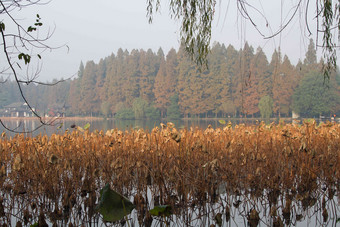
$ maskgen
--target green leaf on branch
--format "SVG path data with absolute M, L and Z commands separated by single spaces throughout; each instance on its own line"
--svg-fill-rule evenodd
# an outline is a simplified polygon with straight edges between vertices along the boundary
M 38 58 L 41 59 L 41 55 L 39 54 L 37 54 Z
M 165 216 L 169 216 L 173 214 L 172 209 L 170 205 L 161 205 L 159 206 L 155 206 L 153 209 L 149 210 L 149 213 L 154 216 L 160 216 L 164 217 Z
M 22 58 L 25 62 L 25 64 L 29 64 L 31 59 L 31 56 L 27 54 L 21 53 L 18 55 L 19 60 L 22 60 Z
M 36 23 L 33 25 L 37 26 L 41 26 L 44 24 L 40 22 L 41 18 L 40 18 L 39 14 L 35 15 L 37 16 Z
M 112 222 L 120 220 L 126 216 L 127 215 L 131 213 L 135 206 L 125 197 L 117 192 L 111 189 L 109 184 L 107 184 L 101 189 L 100 194 L 100 198 L 99 203 L 96 208 L 97 211 L 103 216 L 103 220 L 108 222 Z
M 36 30 L 36 28 L 31 26 L 29 26 L 27 30 L 27 32 L 37 31 Z

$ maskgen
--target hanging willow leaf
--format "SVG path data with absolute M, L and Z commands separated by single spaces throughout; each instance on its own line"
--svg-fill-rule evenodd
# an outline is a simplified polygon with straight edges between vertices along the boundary
M 199 66 L 201 71 L 205 66 L 206 68 L 208 62 L 207 57 L 210 50 L 209 43 L 210 45 L 212 23 L 214 16 L 215 10 L 216 0 L 199 1 L 193 0 L 184 1 L 176 0 L 170 0 L 169 3 L 170 12 L 170 16 L 175 19 L 179 19 L 181 22 L 180 35 L 180 39 L 184 45 L 186 51 L 191 59 Z M 153 20 L 154 12 L 157 12 L 160 8 L 160 0 L 147 0 L 147 14 L 150 24 Z
M 101 189 L 100 194 L 100 198 L 99 203 L 96 208 L 97 211 L 103 216 L 103 220 L 109 222 L 114 222 L 120 220 L 125 216 L 131 213 L 135 206 L 125 197 L 117 192 L 111 189 L 109 184 L 107 184 Z

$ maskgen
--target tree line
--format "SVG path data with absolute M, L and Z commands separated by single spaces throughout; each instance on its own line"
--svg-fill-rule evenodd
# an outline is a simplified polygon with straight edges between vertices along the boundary
M 338 73 L 331 75 L 329 80 L 325 80 L 322 73 L 323 60 L 317 61 L 314 42 L 311 38 L 304 60 L 293 65 L 287 56 L 282 56 L 280 49 L 274 51 L 269 62 L 263 51 L 259 46 L 256 50 L 246 42 L 242 49 L 238 50 L 231 45 L 227 46 L 215 42 L 208 57 L 208 68 L 198 68 L 187 55 L 183 44 L 178 51 L 172 49 L 165 55 L 161 47 L 156 53 L 151 50 L 132 50 L 131 52 L 121 49 L 96 63 L 90 60 L 84 65 L 81 61 L 77 78 L 51 86 L 44 86 L 32 84 L 23 87 L 24 93 L 29 101 L 41 114 L 52 113 L 63 107 L 67 115 L 82 116 L 100 116 L 127 119 L 155 118 L 208 117 L 290 117 L 293 111 L 305 117 L 317 117 L 321 115 L 331 115 L 340 113 L 340 77 Z M 1 88 L 0 108 L 21 99 L 16 93 L 14 82 L 8 81 L 0 84 Z

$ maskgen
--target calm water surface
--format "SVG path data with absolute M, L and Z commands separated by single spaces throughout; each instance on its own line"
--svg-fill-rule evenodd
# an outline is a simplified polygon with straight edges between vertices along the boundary
M 84 127 L 88 122 L 90 125 L 89 131 L 101 130 L 105 131 L 116 128 L 122 130 L 138 129 L 142 128 L 146 130 L 150 130 L 157 126 L 159 127 L 161 122 L 165 124 L 169 121 L 160 119 L 154 120 L 120 120 L 112 119 L 108 120 L 100 119 L 92 119 L 87 120 L 81 119 L 80 120 L 66 119 L 65 120 L 61 119 L 54 122 L 52 126 L 42 126 L 38 120 L 27 119 L 29 120 L 4 120 L 5 126 L 16 131 L 25 132 L 27 136 L 35 136 L 40 134 L 45 134 L 50 135 L 54 133 L 64 133 L 67 129 L 74 130 L 70 127 L 73 125 Z M 224 127 L 220 122 L 219 124 L 219 119 L 209 119 L 205 120 L 199 119 L 192 119 L 188 120 L 171 120 L 175 125 L 175 127 L 180 129 L 185 128 L 195 127 L 202 128 L 207 128 L 210 124 L 213 128 Z M 250 124 L 256 124 L 256 119 L 224 119 L 226 122 L 231 121 L 233 125 L 241 123 Z M 0 132 L 5 131 L 4 127 L 0 125 Z M 8 133 L 12 136 L 15 134 L 13 133 Z M 37 129 L 33 132 L 29 132 L 33 130 L 33 129 Z

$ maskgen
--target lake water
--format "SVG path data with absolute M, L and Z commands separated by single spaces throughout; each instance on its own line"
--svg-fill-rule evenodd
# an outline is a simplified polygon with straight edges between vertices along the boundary
M 5 126 L 15 131 L 26 132 L 26 136 L 35 136 L 40 134 L 45 134 L 50 135 L 54 133 L 64 133 L 68 129 L 72 130 L 71 126 L 73 125 L 83 127 L 88 123 L 90 124 L 89 131 L 101 130 L 105 131 L 116 128 L 120 130 L 141 129 L 150 130 L 157 126 L 159 127 L 161 123 L 166 124 L 169 120 L 163 119 L 132 120 L 110 119 L 107 120 L 99 118 L 89 118 L 85 119 L 79 118 L 68 118 L 66 119 L 59 119 L 54 121 L 49 125 L 43 125 L 36 119 L 22 119 L 18 120 L 14 119 L 9 120 L 5 118 L 3 121 Z M 190 128 L 190 127 L 204 129 L 210 125 L 214 128 L 223 127 L 225 126 L 218 121 L 223 120 L 226 122 L 230 122 L 234 125 L 238 124 L 253 125 L 264 119 L 254 119 L 240 118 L 236 119 L 230 118 L 224 119 L 192 119 L 170 120 L 174 124 L 177 129 Z M 0 132 L 7 131 L 12 137 L 16 133 L 10 133 L 0 124 Z M 275 119 L 271 119 L 265 123 L 273 122 L 278 123 L 283 120 Z M 291 123 L 292 119 L 285 119 L 284 122 Z M 322 121 L 319 119 L 315 119 L 318 124 Z M 336 119 L 340 122 L 340 119 Z M 303 122 L 301 120 L 297 122 Z M 34 130 L 34 132 L 30 131 Z
M 16 120 L 3 120 L 4 124 L 9 128 L 16 131 L 25 132 L 29 136 L 35 136 L 39 134 L 45 134 L 50 135 L 54 133 L 64 133 L 68 129 L 72 130 L 71 126 L 74 125 L 84 127 L 87 123 L 91 124 L 89 130 L 92 131 L 97 130 L 101 131 L 101 130 L 105 131 L 116 128 L 120 130 L 124 130 L 137 129 L 142 128 L 146 130 L 150 130 L 157 126 L 159 127 L 161 123 L 165 124 L 169 121 L 160 119 L 154 120 L 149 119 L 147 120 L 123 120 L 111 119 L 107 120 L 94 118 L 90 118 L 86 119 L 61 119 L 54 121 L 52 125 L 43 125 L 37 120 L 28 119 Z M 175 124 L 175 127 L 180 129 L 185 128 L 195 127 L 202 128 L 206 128 L 210 125 L 215 128 L 224 126 L 220 123 L 219 124 L 219 119 L 208 119 L 204 120 L 200 119 L 191 119 L 189 120 L 171 120 L 171 122 Z M 231 121 L 233 125 L 241 123 L 248 124 L 255 124 L 257 119 L 224 119 L 226 122 Z M 6 131 L 4 127 L 0 125 L 0 131 Z M 6 132 L 13 136 L 15 133 Z M 29 132 L 35 129 L 37 129 L 33 132 Z
M 318 227 L 337 226 L 340 222 L 338 216 L 340 211 L 339 200 L 335 198 L 327 200 L 326 207 L 328 212 L 326 220 L 322 211 L 323 201 L 322 190 L 320 190 L 321 194 L 317 193 L 313 195 L 315 200 L 312 204 L 304 205 L 303 201 L 296 200 L 292 201 L 288 214 L 284 214 L 286 199 L 282 194 L 276 205 L 271 204 L 266 196 L 266 192 L 261 196 L 256 198 L 249 194 L 244 194 L 236 195 L 224 193 L 220 195 L 217 203 L 205 203 L 194 207 L 190 206 L 181 208 L 177 207 L 177 211 L 167 218 L 157 217 L 153 217 L 152 223 L 149 227 L 162 227 L 169 226 L 173 227 L 182 226 L 199 226 L 203 227 L 220 226 L 257 226 L 262 227 L 273 226 L 275 221 L 279 219 L 284 226 Z M 60 226 L 68 226 L 67 224 L 72 222 L 76 226 L 141 226 L 138 220 L 139 215 L 146 215 L 138 208 L 134 209 L 131 214 L 127 215 L 125 219 L 130 223 L 126 224 L 124 219 L 115 223 L 104 223 L 100 213 L 95 213 L 88 217 L 89 209 L 84 206 L 84 201 L 90 197 L 88 195 L 84 198 L 78 198 L 77 203 L 67 217 L 60 218 L 56 223 Z M 31 206 L 32 201 L 25 199 L 25 196 L 17 196 L 13 206 L 11 206 L 12 197 L 4 193 L 2 195 L 6 214 L 12 214 L 8 220 L 12 220 L 9 226 L 15 226 L 17 222 L 24 220 L 23 209 Z M 41 208 L 41 213 L 47 214 L 46 221 L 50 227 L 52 225 L 51 216 L 55 211 L 53 204 L 48 198 L 45 202 L 45 208 Z M 253 224 L 249 218 L 253 209 L 257 210 L 259 219 Z M 148 190 L 148 207 L 153 207 L 154 203 L 150 190 Z M 38 212 L 31 210 L 34 219 L 37 223 L 38 217 Z M 217 224 L 216 217 L 219 213 L 221 216 L 221 225 Z M 0 219 L 0 224 L 5 223 L 6 219 Z M 60 201 L 58 206 L 63 207 Z M 273 216 L 273 207 L 276 209 Z M 128 198 L 133 202 L 133 197 Z M 168 222 L 168 226 L 165 222 Z

